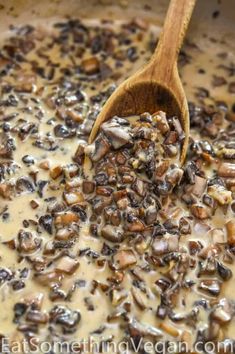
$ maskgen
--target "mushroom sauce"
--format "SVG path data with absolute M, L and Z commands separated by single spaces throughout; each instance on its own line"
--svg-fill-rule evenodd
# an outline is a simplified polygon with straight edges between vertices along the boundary
M 108 342 L 129 343 L 128 352 L 145 353 L 144 342 L 162 343 L 161 353 L 167 352 L 167 343 L 186 343 L 188 349 L 180 348 L 174 351 L 179 353 L 196 352 L 195 343 L 200 343 L 200 352 L 206 352 L 205 343 L 219 343 L 217 352 L 224 353 L 223 343 L 235 344 L 235 299 L 234 295 L 235 217 L 235 59 L 229 52 L 218 50 L 215 39 L 205 36 L 205 48 L 187 40 L 179 57 L 179 65 L 189 102 L 191 129 L 190 143 L 185 164 L 181 168 L 178 161 L 184 135 L 178 117 L 166 117 L 164 112 L 144 113 L 138 117 L 116 117 L 102 125 L 100 133 L 92 145 L 87 145 L 88 137 L 97 114 L 118 83 L 149 59 L 155 47 L 159 29 L 149 25 L 139 17 L 130 22 L 61 20 L 48 24 L 11 27 L 2 40 L 0 52 L 0 241 L 0 292 L 1 300 L 0 323 L 0 338 L 6 340 L 13 352 L 14 343 L 22 344 L 25 339 L 32 348 L 33 343 L 66 341 L 70 343 L 94 338 L 101 347 L 88 351 L 82 346 L 68 352 L 105 352 Z M 211 49 L 212 57 L 205 52 L 208 45 Z M 21 345 L 20 352 L 26 351 Z

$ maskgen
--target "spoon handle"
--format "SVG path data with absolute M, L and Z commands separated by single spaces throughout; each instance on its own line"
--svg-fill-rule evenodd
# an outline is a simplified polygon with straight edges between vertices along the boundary
M 157 73 L 159 79 L 159 74 L 166 82 L 167 76 L 171 76 L 171 73 L 177 63 L 178 55 L 184 39 L 186 32 L 192 13 L 196 0 L 171 0 L 170 3 L 165 20 L 158 44 L 152 59 L 151 64 L 155 66 Z

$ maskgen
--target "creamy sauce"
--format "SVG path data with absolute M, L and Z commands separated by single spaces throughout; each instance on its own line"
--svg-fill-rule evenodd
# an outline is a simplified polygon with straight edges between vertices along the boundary
M 42 311 L 49 312 L 56 304 L 67 305 L 72 310 L 79 310 L 82 316 L 76 331 L 71 337 L 77 340 L 88 339 L 91 334 L 105 324 L 104 333 L 91 335 L 107 339 L 112 338 L 117 342 L 123 338 L 123 332 L 119 327 L 119 321 L 108 323 L 107 318 L 115 309 L 108 295 L 98 287 L 91 295 L 94 280 L 103 284 L 108 284 L 107 278 L 113 275 L 107 263 L 102 266 L 97 265 L 97 260 L 86 256 L 78 257 L 80 265 L 72 275 L 65 275 L 60 289 L 66 293 L 73 287 L 75 280 L 85 281 L 84 286 L 75 288 L 69 302 L 62 299 L 52 301 L 49 296 L 49 286 L 42 286 L 34 276 L 35 272 L 26 257 L 19 257 L 18 250 L 12 250 L 6 245 L 2 245 L 0 251 L 0 268 L 8 268 L 16 274 L 14 279 L 19 280 L 19 271 L 26 267 L 30 269 L 26 279 L 24 288 L 16 291 L 12 289 L 11 281 L 2 283 L 0 290 L 1 305 L 0 318 L 0 334 L 14 339 L 17 331 L 17 325 L 13 323 L 13 306 L 29 295 L 42 293 L 44 297 Z M 19 167 L 16 172 L 6 176 L 5 181 L 14 183 L 20 176 L 28 175 L 30 171 L 37 174 L 37 181 L 42 180 L 50 181 L 43 190 L 43 197 L 40 197 L 37 191 L 30 193 L 22 193 L 9 200 L 0 197 L 0 212 L 7 206 L 0 219 L 0 241 L 5 242 L 16 238 L 20 229 L 37 233 L 37 225 L 24 226 L 23 220 L 36 220 L 47 213 L 48 203 L 45 199 L 54 197 L 61 202 L 65 184 L 59 179 L 50 179 L 50 170 L 59 165 L 64 166 L 73 163 L 72 159 L 79 143 L 85 143 L 87 137 L 77 130 L 76 136 L 68 139 L 56 138 L 55 144 L 59 147 L 54 151 L 47 151 L 32 145 L 38 137 L 37 133 L 28 136 L 22 141 L 17 134 L 14 134 L 16 149 L 13 153 L 13 159 Z M 20 63 L 21 70 L 13 69 L 1 80 L 1 90 L 5 84 L 17 84 L 20 71 L 32 75 L 32 60 L 38 61 L 38 67 L 47 67 L 47 59 L 55 64 L 55 73 L 53 79 L 47 80 L 37 76 L 31 93 L 13 93 L 17 97 L 23 96 L 27 101 L 19 100 L 17 107 L 0 107 L 1 120 L 13 113 L 19 113 L 18 117 L 9 122 L 13 128 L 17 119 L 21 118 L 37 125 L 39 137 L 46 136 L 49 132 L 54 139 L 54 127 L 58 124 L 63 124 L 63 119 L 59 118 L 58 110 L 49 107 L 46 99 L 57 91 L 58 82 L 66 71 L 70 69 L 80 65 L 79 49 L 83 45 L 72 42 L 71 37 L 63 45 L 64 56 L 61 55 L 61 42 L 51 46 L 57 35 L 57 29 L 52 26 L 42 23 L 39 30 L 32 33 L 32 37 L 38 37 L 35 48 L 27 54 L 27 62 Z M 229 107 L 234 103 L 234 95 L 227 93 L 228 83 L 212 89 L 211 83 L 215 72 L 218 76 L 226 74 L 226 70 L 219 65 L 229 66 L 235 59 L 231 52 L 223 59 L 217 55 L 223 51 L 223 44 L 216 45 L 206 37 L 203 46 L 195 47 L 186 43 L 184 50 L 193 58 L 190 62 L 182 66 L 180 70 L 188 99 L 195 101 L 197 86 L 210 90 L 211 97 L 204 99 L 209 104 L 219 100 L 225 100 Z M 116 75 L 100 80 L 91 77 L 87 82 L 78 67 L 78 74 L 73 80 L 78 86 L 81 82 L 85 98 L 83 103 L 76 102 L 75 107 L 81 112 L 81 122 L 87 115 L 87 111 L 93 112 L 88 98 L 106 89 L 114 82 L 119 83 L 150 57 L 149 43 L 159 32 L 159 28 L 152 27 L 129 35 L 137 49 L 137 59 L 133 61 L 125 58 L 121 62 L 120 67 L 115 67 L 115 61 L 108 58 L 106 62 Z M 162 321 L 155 316 L 155 311 L 160 303 L 160 297 L 157 293 L 155 283 L 161 275 L 158 270 L 147 272 L 140 270 L 141 275 L 146 283 L 147 293 L 146 300 L 147 308 L 144 312 L 134 304 L 131 309 L 133 316 L 141 322 L 165 330 L 161 326 Z M 71 254 L 77 257 L 79 251 L 88 248 L 100 253 L 103 245 L 103 241 L 90 235 L 88 223 L 83 222 Z M 176 308 L 179 313 L 189 312 L 195 301 L 202 298 L 202 293 L 195 288 L 181 290 L 180 300 Z M 180 244 L 183 248 L 191 240 L 200 240 L 205 248 L 211 241 L 208 231 L 200 231 L 204 228 L 199 220 L 193 227 L 191 235 L 181 236 Z M 182 335 L 185 330 L 189 331 L 191 339 L 195 341 L 195 332 L 184 323 L 177 324 L 166 320 L 173 332 L 165 333 L 168 339 L 182 339 Z M 219 210 L 207 223 L 212 228 L 224 228 L 226 221 L 235 217 L 230 208 L 226 216 Z M 179 200 L 174 208 L 165 206 L 165 211 L 177 220 L 182 216 L 189 215 L 188 208 Z M 219 298 L 225 297 L 234 301 L 235 286 L 233 276 L 222 288 Z M 126 272 L 121 286 L 127 295 L 125 302 L 132 302 L 131 289 L 133 278 L 130 272 Z M 235 339 L 235 323 L 233 318 L 221 331 L 220 340 L 227 338 Z M 200 309 L 197 328 L 203 327 L 207 320 L 206 310 Z M 42 230 L 40 236 L 43 246 L 55 237 Z M 38 337 L 42 340 L 48 335 L 48 325 L 40 325 Z M 120 34 L 121 22 L 102 24 Z M 29 168 L 21 160 L 25 155 L 33 156 L 34 162 Z M 94 307 L 94 312 L 89 310 L 83 298 L 90 298 Z M 39 164 L 45 161 L 49 161 L 49 171 L 42 169 Z M 30 254 L 31 259 L 43 257 L 42 251 Z M 191 269 L 187 276 L 190 280 L 195 278 L 195 270 Z M 87 27 L 102 26 L 97 22 L 86 22 Z M 87 49 L 83 59 L 91 58 L 91 50 Z M 35 210 L 30 205 L 32 199 L 39 203 Z M 192 136 L 200 139 L 200 134 L 192 129 Z M 140 256 L 138 266 L 144 266 L 144 258 Z M 235 273 L 234 259 L 228 267 Z M 206 173 L 212 174 L 212 168 L 205 167 Z M 231 76 L 226 76 L 227 83 L 235 79 Z M 80 189 L 82 179 L 80 175 L 77 182 Z M 45 260 L 53 259 L 54 255 L 48 255 Z M 2 39 L 2 44 L 7 43 L 8 39 Z M 205 293 L 203 298 L 211 300 Z M 38 56 L 39 52 L 48 58 Z M 48 270 L 53 269 L 53 265 L 49 265 Z M 53 118 L 50 126 L 47 121 Z M 35 116 L 39 110 L 43 113 Z M 95 104 L 95 111 L 100 105 Z M 31 98 L 39 100 L 38 104 Z M 66 178 L 67 182 L 73 178 Z M 76 46 L 72 51 L 71 46 Z M 7 97 L 5 92 L 3 99 Z

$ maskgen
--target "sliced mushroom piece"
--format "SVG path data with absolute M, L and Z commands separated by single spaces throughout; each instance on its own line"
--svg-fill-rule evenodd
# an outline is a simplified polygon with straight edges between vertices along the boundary
M 35 280 L 37 280 L 41 285 L 46 286 L 52 287 L 55 285 L 57 286 L 61 284 L 61 281 L 63 277 L 63 275 L 54 271 L 49 271 L 51 272 L 43 272 L 35 273 Z
M 55 237 L 55 239 L 63 241 L 66 241 L 76 236 L 77 234 L 76 230 L 73 230 L 75 229 L 68 227 L 64 227 L 66 228 L 62 228 L 58 230 L 57 231 Z
M 111 242 L 115 243 L 119 243 L 123 241 L 124 240 L 124 236 L 123 231 L 119 228 L 112 225 L 105 225 L 101 230 L 101 236 L 105 239 Z
M 74 156 L 73 157 L 73 161 L 79 164 L 80 165 L 82 165 L 84 161 L 85 155 L 85 147 L 83 145 L 79 144 L 76 151 Z
M 60 165 L 53 167 L 50 171 L 50 177 L 55 180 L 56 179 L 60 176 L 62 175 L 63 169 L 61 165 Z
M 31 253 L 35 251 L 40 248 L 42 240 L 31 232 L 27 232 L 23 230 L 21 230 L 18 234 L 18 248 L 19 252 L 26 253 Z
M 44 294 L 39 292 L 35 293 L 32 292 L 24 296 L 22 300 L 21 301 L 24 305 L 25 303 L 28 308 L 29 306 L 35 309 L 40 310 L 42 307 L 44 298 Z
M 55 218 L 55 225 L 59 225 L 57 224 L 64 225 L 69 225 L 75 222 L 75 223 L 79 221 L 79 216 L 75 213 L 69 211 L 67 212 L 58 214 Z
M 61 326 L 62 330 L 64 334 L 74 333 L 77 329 L 77 327 L 81 319 L 81 315 L 79 311 L 70 309 L 70 308 L 60 305 L 56 305 L 50 312 L 49 314 L 50 318 L 50 323 L 53 323 L 57 325 Z
M 84 201 L 84 197 L 82 193 L 78 191 L 72 191 L 68 192 L 64 192 L 63 196 L 67 204 L 67 205 L 71 205 L 79 203 L 83 203 Z
M 145 219 L 145 223 L 148 225 L 150 225 L 157 221 L 157 217 L 158 211 L 156 207 L 154 206 L 150 206 L 146 211 Z
M 134 265 L 138 262 L 134 253 L 131 249 L 124 249 L 126 250 L 121 250 L 116 253 L 113 258 L 115 263 L 116 267 L 118 270 L 125 269 Z
M 232 192 L 227 190 L 224 186 L 214 184 L 208 187 L 207 193 L 221 205 L 225 205 L 230 203 L 232 200 Z
M 163 135 L 164 135 L 169 132 L 170 128 L 166 117 L 166 113 L 161 111 L 158 111 L 152 115 L 153 122 L 156 122 L 157 127 Z
M 184 235 L 191 234 L 191 229 L 190 220 L 188 218 L 184 217 L 182 217 L 179 222 L 179 229 L 180 233 Z
M 113 207 L 108 207 L 104 209 L 104 218 L 106 222 L 111 224 L 115 226 L 119 226 L 121 222 L 121 212 L 117 209 Z
M 175 186 L 179 184 L 183 176 L 183 170 L 180 168 L 176 167 L 171 169 L 167 172 L 165 179 L 167 180 L 165 181 L 169 183 L 173 186 Z
M 235 220 L 231 220 L 226 223 L 227 237 L 227 241 L 229 245 L 233 247 L 235 244 Z
M 178 329 L 171 325 L 167 323 L 163 322 L 161 322 L 159 327 L 165 332 L 171 336 L 174 337 L 178 337 L 180 333 Z
M 45 324 L 47 323 L 49 319 L 49 315 L 45 312 L 43 312 L 33 309 L 35 310 L 29 310 L 26 315 L 26 321 L 28 321 L 39 324 Z
M 212 242 L 216 244 L 226 244 L 227 242 L 227 238 L 225 232 L 223 230 L 219 228 L 215 228 L 210 231 L 210 235 L 212 239 Z
M 35 209 L 39 207 L 39 202 L 38 201 L 34 199 L 35 200 L 31 200 L 30 203 L 30 205 L 32 209 Z
M 74 129 L 70 129 L 66 126 L 62 124 L 59 124 L 54 127 L 54 133 L 56 137 L 62 138 L 66 139 L 64 138 L 70 138 L 75 136 L 76 134 L 76 130 Z
M 128 214 L 127 216 L 125 228 L 129 231 L 134 232 L 139 232 L 144 231 L 145 227 L 145 226 L 142 221 L 135 216 L 131 214 Z
M 157 328 L 152 326 L 151 325 L 138 322 L 134 317 L 130 322 L 129 325 L 129 329 L 130 335 L 131 337 L 137 335 L 140 337 L 147 337 L 149 336 L 155 338 L 159 338 L 163 337 L 163 332 Z
M 146 193 L 146 183 L 144 182 L 140 179 L 136 178 L 136 179 L 132 185 L 131 188 L 132 186 L 132 188 L 139 196 L 144 197 Z
M 217 261 L 217 269 L 218 273 L 222 279 L 226 281 L 232 278 L 233 274 L 232 271 L 221 262 Z
M 199 284 L 198 288 L 201 290 L 202 290 L 210 295 L 217 296 L 220 294 L 221 290 L 221 282 L 219 280 L 215 279 L 205 279 L 200 281 Z
M 76 260 L 68 256 L 62 256 L 64 257 L 60 258 L 55 267 L 55 270 L 58 272 L 65 273 L 69 275 L 71 275 L 77 270 L 79 266 L 79 262 Z
M 97 185 L 96 191 L 96 195 L 104 196 L 105 197 L 111 196 L 113 192 L 113 188 L 112 187 L 98 186 Z
M 15 149 L 15 144 L 14 139 L 4 133 L 3 133 L 1 134 L 0 135 L 0 158 L 4 158 L 11 159 L 13 156 L 13 152 Z
M 94 147 L 89 155 L 91 160 L 94 162 L 97 162 L 109 152 L 111 146 L 108 140 L 103 135 L 99 134 L 94 143 L 92 146 L 93 147 Z
M 9 183 L 1 183 L 0 186 L 0 196 L 4 198 L 5 199 L 11 200 L 14 194 L 14 185 Z
M 111 144 L 114 149 L 118 149 L 125 145 L 131 141 L 131 136 L 129 132 L 129 127 L 122 126 L 115 121 L 115 117 L 114 119 L 107 122 L 103 124 L 101 128 L 105 135 L 109 140 Z
M 94 192 L 95 188 L 95 182 L 93 181 L 88 181 L 84 180 L 82 183 L 82 187 L 83 193 L 88 194 L 90 194 Z
M 166 235 L 165 235 L 161 238 L 157 237 L 153 242 L 152 246 L 153 254 L 157 256 L 159 256 L 165 254 L 169 252 L 173 252 L 178 250 L 179 244 L 179 240 L 177 235 L 174 235 L 168 234 Z
M 235 164 L 233 163 L 222 162 L 219 166 L 218 169 L 218 174 L 220 177 L 224 177 L 233 178 L 235 177 Z
M 97 197 L 92 200 L 92 206 L 93 210 L 96 215 L 100 215 L 104 209 L 105 207 L 109 206 L 112 202 L 112 198 L 110 197 Z
M 194 182 L 195 182 L 193 186 L 192 185 L 191 193 L 198 197 L 201 197 L 206 188 L 207 182 L 206 178 L 201 177 L 197 175 L 195 175 Z
M 117 202 L 117 207 L 121 210 L 127 210 L 127 209 L 130 204 L 130 202 L 128 198 L 121 198 L 123 199 L 119 199 Z
M 210 318 L 218 322 L 222 325 L 223 325 L 231 321 L 232 317 L 234 314 L 234 310 L 233 308 L 226 298 L 222 298 L 212 311 L 210 315 Z
M 53 231 L 53 217 L 49 214 L 48 214 L 41 216 L 39 219 L 39 225 L 46 231 L 51 235 L 52 235 Z
M 21 177 L 17 179 L 16 184 L 16 189 L 17 193 L 31 193 L 35 191 L 35 187 L 33 182 L 30 178 L 26 177 Z
M 127 298 L 128 294 L 126 290 L 124 290 L 112 289 L 110 293 L 110 297 L 112 305 L 116 307 L 117 306 L 119 305 Z
M 97 74 L 100 70 L 100 63 L 98 58 L 94 56 L 93 57 L 87 58 L 82 60 L 81 64 L 81 68 L 84 73 L 88 75 L 90 75 Z
M 202 220 L 206 219 L 211 217 L 211 214 L 209 210 L 206 206 L 198 204 L 193 204 L 191 207 L 191 211 L 194 216 L 199 219 Z
M 121 317 L 126 314 L 126 310 L 121 308 L 117 308 L 116 310 L 111 313 L 107 316 L 107 322 L 113 322 L 117 320 L 120 320 Z
M 170 160 L 161 160 L 157 165 L 155 169 L 155 175 L 158 177 L 156 178 L 161 177 L 165 174 L 168 169 L 170 164 Z
M 132 286 L 131 291 L 133 298 L 138 307 L 142 310 L 145 310 L 147 307 L 147 300 L 143 293 L 142 293 L 140 289 L 137 288 Z

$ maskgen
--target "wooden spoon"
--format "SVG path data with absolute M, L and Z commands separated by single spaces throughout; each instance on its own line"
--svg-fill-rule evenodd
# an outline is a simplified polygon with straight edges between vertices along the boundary
M 166 17 L 161 35 L 156 49 L 149 63 L 121 84 L 110 97 L 104 105 L 95 122 L 89 138 L 89 144 L 93 141 L 97 134 L 102 123 L 116 115 L 122 117 L 134 115 L 138 115 L 145 112 L 153 113 L 159 110 L 165 111 L 170 116 L 174 115 L 179 117 L 185 134 L 185 138 L 182 147 L 180 160 L 182 164 L 186 155 L 189 137 L 189 114 L 186 96 L 179 76 L 177 65 L 178 54 L 181 47 L 196 0 L 171 0 Z

